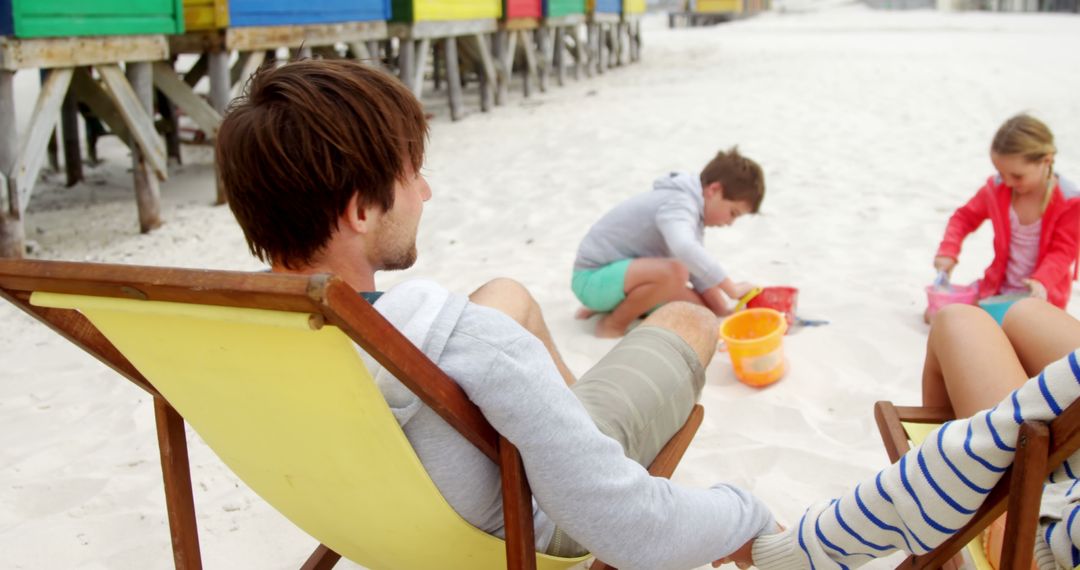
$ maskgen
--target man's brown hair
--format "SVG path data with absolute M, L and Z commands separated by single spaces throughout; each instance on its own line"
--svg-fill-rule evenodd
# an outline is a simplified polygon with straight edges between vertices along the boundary
M 310 263 L 330 238 L 350 199 L 358 192 L 360 204 L 389 210 L 394 204 L 394 184 L 422 167 L 428 126 L 419 102 L 397 79 L 375 69 L 344 60 L 305 60 L 260 70 L 250 81 L 246 94 L 234 103 L 220 126 L 216 148 L 216 161 L 226 198 L 245 235 L 251 253 L 265 261 L 291 267 Z
M 764 175 L 760 166 L 754 161 L 740 154 L 736 145 L 727 151 L 721 151 L 705 166 L 700 175 L 700 180 L 703 187 L 718 181 L 723 185 L 723 198 L 727 200 L 747 202 L 751 208 L 751 213 L 757 213 L 763 200 L 765 191 Z

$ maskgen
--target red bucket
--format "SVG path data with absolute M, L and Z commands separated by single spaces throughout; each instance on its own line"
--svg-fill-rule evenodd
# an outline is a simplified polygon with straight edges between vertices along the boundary
M 751 299 L 747 304 L 747 308 L 769 308 L 778 311 L 784 315 L 788 325 L 788 330 L 794 323 L 797 309 L 798 289 L 793 287 L 765 287 L 759 294 Z

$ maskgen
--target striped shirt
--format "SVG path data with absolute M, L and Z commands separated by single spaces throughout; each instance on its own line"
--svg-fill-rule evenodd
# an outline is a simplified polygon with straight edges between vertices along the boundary
M 1009 256 L 1006 271 L 1006 276 L 1002 288 L 1002 293 L 1027 292 L 1029 287 L 1023 281 L 1030 278 L 1036 267 L 1042 228 L 1042 222 L 1041 218 L 1028 225 L 1021 224 L 1015 208 L 1010 207 L 1009 215 L 1010 223 L 1010 237 Z
M 1043 373 L 1025 383 L 992 409 L 967 418 L 945 423 L 929 435 L 926 441 L 903 456 L 900 461 L 865 480 L 839 498 L 812 505 L 798 521 L 782 533 L 759 537 L 754 543 L 753 556 L 756 567 L 768 570 L 809 569 L 848 569 L 899 550 L 922 555 L 946 540 L 968 522 L 1012 461 L 1020 425 L 1024 420 L 1051 421 L 1080 395 L 1080 364 L 1075 353 L 1047 367 Z M 1040 570 L 1076 567 L 1080 562 L 1080 486 L 1076 474 L 1080 473 L 1080 452 L 1072 456 L 1047 479 L 1041 505 L 1036 557 Z

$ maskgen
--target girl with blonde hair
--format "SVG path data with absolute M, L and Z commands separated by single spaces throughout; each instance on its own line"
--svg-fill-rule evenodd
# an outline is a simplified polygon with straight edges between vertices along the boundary
M 1070 297 L 1072 271 L 1080 246 L 1080 188 L 1055 173 L 1053 168 L 1056 151 L 1053 135 L 1044 123 L 1026 113 L 1009 118 L 998 130 L 991 145 L 991 159 L 997 171 L 969 201 L 952 215 L 934 261 L 935 268 L 949 274 L 957 263 L 963 240 L 989 218 L 994 228 L 994 259 L 979 282 L 979 298 L 1008 293 L 1028 293 L 1064 309 Z

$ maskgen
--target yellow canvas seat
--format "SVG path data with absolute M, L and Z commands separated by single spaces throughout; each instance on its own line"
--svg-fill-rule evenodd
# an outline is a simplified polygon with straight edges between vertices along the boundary
M 162 454 L 177 568 L 199 568 L 190 483 L 182 431 L 160 434 L 164 418 L 174 408 L 248 486 L 321 544 L 305 568 L 329 568 L 341 555 L 372 569 L 568 568 L 588 558 L 558 558 L 534 552 L 530 497 L 517 451 L 493 430 L 455 384 L 341 280 L 327 276 L 305 277 L 43 262 L 0 260 L 0 294 L 155 394 L 159 414 L 159 441 L 174 448 Z M 463 520 L 441 496 L 409 444 L 358 353 L 358 344 L 501 466 L 507 516 L 507 541 L 488 535 Z M 690 421 L 657 460 L 673 469 L 698 424 Z M 184 454 L 178 469 L 175 454 Z

